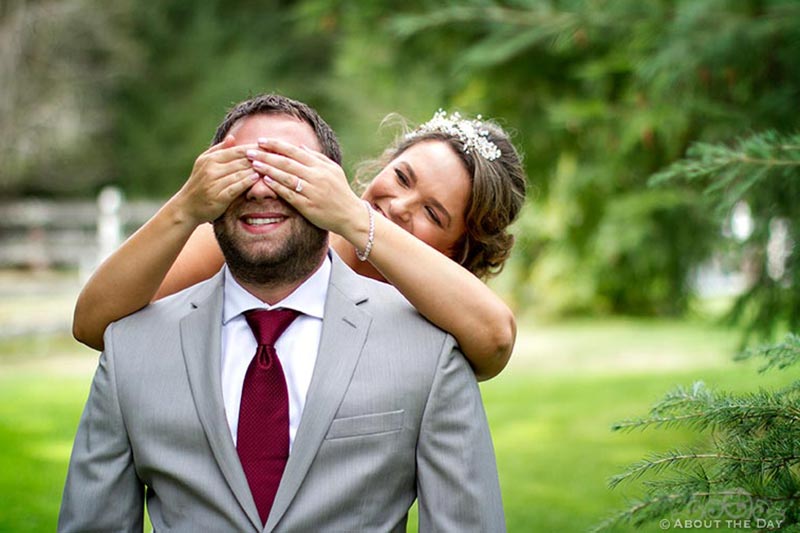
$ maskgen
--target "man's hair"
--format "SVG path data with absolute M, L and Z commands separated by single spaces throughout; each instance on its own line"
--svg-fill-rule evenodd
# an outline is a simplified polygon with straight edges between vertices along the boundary
M 301 102 L 276 94 L 262 94 L 236 104 L 227 114 L 222 123 L 218 126 L 212 141 L 212 145 L 217 144 L 225 138 L 235 122 L 244 117 L 261 114 L 287 115 L 307 123 L 314 131 L 323 153 L 338 164 L 342 162 L 341 149 L 339 143 L 333 130 L 320 116 L 313 108 Z

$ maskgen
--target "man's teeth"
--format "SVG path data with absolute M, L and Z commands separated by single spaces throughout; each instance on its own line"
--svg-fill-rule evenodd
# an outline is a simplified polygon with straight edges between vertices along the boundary
M 245 221 L 248 225 L 255 225 L 253 226 L 273 224 L 280 222 L 282 219 L 279 217 L 275 217 L 273 218 L 246 218 Z

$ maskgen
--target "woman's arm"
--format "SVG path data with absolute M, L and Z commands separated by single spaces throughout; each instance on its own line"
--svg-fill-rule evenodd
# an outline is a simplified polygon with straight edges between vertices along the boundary
M 213 224 L 203 223 L 195 229 L 164 277 L 158 289 L 150 301 L 154 301 L 178 292 L 190 286 L 210 278 L 218 272 L 224 263 L 224 257 L 214 234 Z
M 491 379 L 502 371 L 510 358 L 516 335 L 516 320 L 509 307 L 484 283 L 460 265 L 382 216 L 374 213 L 375 232 L 373 248 L 367 260 L 412 303 L 423 316 L 455 337 L 479 380 Z M 348 230 L 342 230 L 343 236 L 352 245 L 362 250 L 368 238 L 368 226 L 366 209 L 362 202 L 361 224 L 352 224 Z
M 132 313 L 148 304 L 156 295 L 160 297 L 177 291 L 210 276 L 219 269 L 223 262 L 209 225 L 202 222 L 214 219 L 225 210 L 230 201 L 248 188 L 258 176 L 253 171 L 244 153 L 250 146 L 233 147 L 234 138 L 230 136 L 221 143 L 210 148 L 197 158 L 191 175 L 184 185 L 156 214 L 100 265 L 81 291 L 75 307 L 73 321 L 73 334 L 77 340 L 95 349 L 103 350 L 103 335 L 108 324 Z M 187 252 L 180 254 L 188 240 Z
M 488 379 L 498 374 L 506 366 L 512 351 L 516 334 L 516 321 L 509 307 L 481 281 L 464 268 L 385 218 L 374 213 L 375 228 L 374 245 L 369 257 L 369 262 L 413 304 L 421 314 L 456 338 L 463 352 L 472 364 L 478 379 Z M 276 181 L 272 185 L 278 194 L 315 224 L 338 234 L 352 245 L 348 247 L 337 246 L 337 250 L 350 265 L 358 264 L 352 246 L 363 249 L 368 237 L 368 216 L 365 205 L 351 190 L 340 167 L 320 154 L 295 148 L 279 141 L 270 140 L 258 145 L 274 154 L 258 153 L 257 160 L 268 166 L 254 167 Z M 300 194 L 294 191 L 299 176 L 306 184 Z

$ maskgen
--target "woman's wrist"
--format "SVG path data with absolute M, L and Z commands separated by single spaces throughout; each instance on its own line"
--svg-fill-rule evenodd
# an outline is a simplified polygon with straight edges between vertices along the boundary
M 346 210 L 342 212 L 344 215 L 338 228 L 331 228 L 331 231 L 340 235 L 357 249 L 363 249 L 367 239 L 369 231 L 369 217 L 362 199 L 354 195 L 352 201 L 348 201 L 348 206 Z
M 360 248 L 356 245 L 356 257 L 362 262 L 368 259 L 373 247 L 375 234 L 375 216 L 373 208 L 367 200 L 362 200 L 368 216 L 368 221 L 367 240 L 363 247 Z
M 206 221 L 203 218 L 193 214 L 187 203 L 179 191 L 168 200 L 162 208 L 166 217 L 172 225 L 181 226 L 191 231 Z

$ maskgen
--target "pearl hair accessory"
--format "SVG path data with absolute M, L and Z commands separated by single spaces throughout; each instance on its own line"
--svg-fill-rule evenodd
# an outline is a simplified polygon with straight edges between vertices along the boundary
M 468 154 L 474 151 L 488 161 L 493 161 L 501 157 L 501 152 L 497 145 L 488 138 L 489 131 L 481 127 L 481 115 L 477 116 L 476 120 L 463 119 L 459 113 L 455 112 L 449 115 L 440 108 L 429 121 L 419 126 L 404 137 L 408 139 L 412 139 L 428 133 L 440 132 L 457 138 L 462 142 L 464 152 Z

